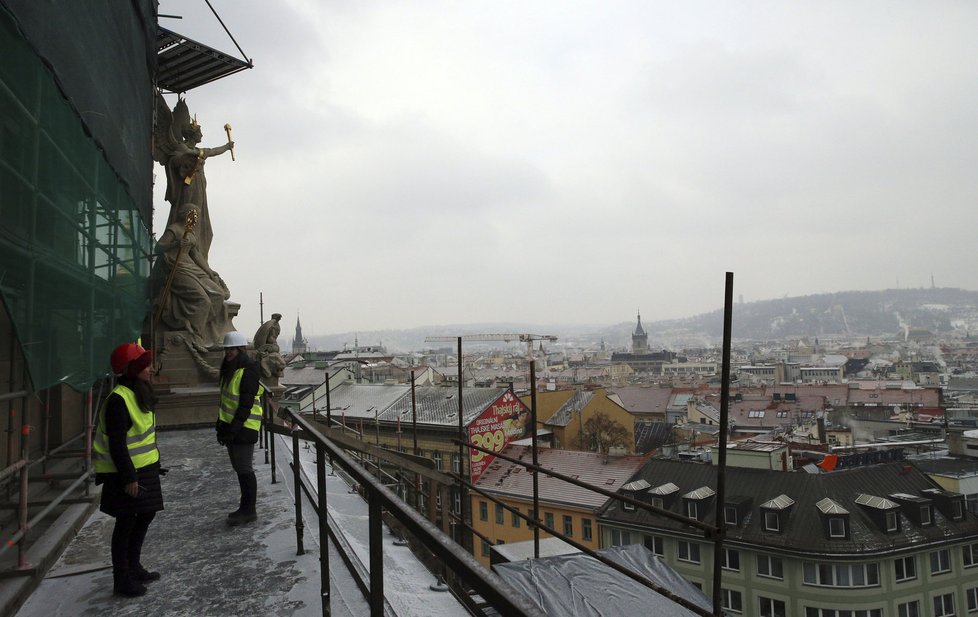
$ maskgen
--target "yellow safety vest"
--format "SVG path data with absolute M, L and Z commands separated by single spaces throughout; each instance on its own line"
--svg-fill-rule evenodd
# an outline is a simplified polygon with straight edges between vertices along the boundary
M 239 368 L 234 373 L 232 377 L 221 389 L 221 406 L 219 410 L 219 420 L 229 424 L 234 420 L 235 413 L 239 406 L 240 390 L 240 385 L 244 372 L 244 368 Z M 262 415 L 261 396 L 265 390 L 260 383 L 248 417 L 243 426 L 256 431 L 260 430 Z
M 132 424 L 126 435 L 126 442 L 129 455 L 135 468 L 140 469 L 159 461 L 159 452 L 157 448 L 155 414 L 151 411 L 145 412 L 140 409 L 134 392 L 126 386 L 118 385 L 111 392 L 122 397 L 128 409 Z M 99 411 L 99 419 L 93 445 L 92 456 L 96 472 L 103 473 L 117 473 L 118 469 L 110 456 L 108 436 L 106 432 L 106 416 L 105 409 L 108 401 L 108 397 Z

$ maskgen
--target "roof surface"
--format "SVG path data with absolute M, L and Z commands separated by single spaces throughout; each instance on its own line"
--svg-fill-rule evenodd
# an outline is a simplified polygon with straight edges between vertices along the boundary
M 615 492 L 641 468 L 647 457 L 642 456 L 609 456 L 598 453 L 540 448 L 538 452 L 539 465 L 596 486 Z M 476 485 L 488 493 L 528 499 L 533 498 L 532 475 L 519 465 L 497 458 L 480 477 Z M 571 484 L 561 480 L 540 474 L 538 482 L 539 498 L 543 501 L 589 509 L 597 509 L 609 499 L 603 495 Z M 503 449 L 502 454 L 528 462 L 532 462 L 530 447 L 510 445 Z
M 862 495 L 888 498 L 892 495 L 903 493 L 931 499 L 925 490 L 939 487 L 917 468 L 904 462 L 894 462 L 819 474 L 799 473 L 728 467 L 726 471 L 726 495 L 752 498 L 753 506 L 738 526 L 727 526 L 727 541 L 735 544 L 741 542 L 789 551 L 842 555 L 897 551 L 922 544 L 945 541 L 952 537 L 978 537 L 978 518 L 969 512 L 959 521 L 950 520 L 934 507 L 934 525 L 918 526 L 901 513 L 900 532 L 885 534 L 863 506 L 855 501 Z M 632 479 L 645 478 L 653 487 L 669 482 L 676 483 L 683 495 L 704 486 L 716 487 L 716 467 L 708 464 L 653 459 Z M 618 502 L 611 501 L 603 517 L 622 524 L 647 526 L 692 534 L 692 527 L 641 510 L 625 511 Z M 849 514 L 850 537 L 845 539 L 830 538 L 823 531 L 823 516 L 816 504 L 827 497 Z M 784 496 L 795 503 L 785 506 L 787 517 L 780 533 L 764 530 L 759 508 L 763 504 L 787 504 Z M 706 505 L 704 523 L 713 524 L 715 520 L 715 497 Z M 684 514 L 682 499 L 665 505 L 677 513 Z

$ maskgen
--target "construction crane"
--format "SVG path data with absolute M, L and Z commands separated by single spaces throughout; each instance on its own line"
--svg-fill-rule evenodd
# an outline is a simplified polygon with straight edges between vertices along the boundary
M 503 334 L 483 334 L 452 336 L 429 336 L 425 338 L 425 342 L 455 342 L 460 339 L 464 342 L 489 342 L 493 341 L 512 342 L 525 342 L 527 345 L 527 355 L 528 359 L 532 359 L 533 355 L 533 342 L 539 340 L 543 340 L 554 342 L 558 340 L 558 336 L 550 335 L 528 334 L 519 334 L 505 333 Z

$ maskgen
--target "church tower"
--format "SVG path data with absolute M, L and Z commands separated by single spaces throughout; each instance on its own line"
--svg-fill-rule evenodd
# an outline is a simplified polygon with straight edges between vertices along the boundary
M 648 337 L 642 326 L 640 313 L 639 311 L 637 318 L 637 325 L 632 337 L 632 354 L 643 354 L 648 353 Z
M 303 338 L 300 321 L 297 315 L 297 321 L 295 335 L 292 346 L 292 352 L 295 354 L 302 354 L 307 352 L 307 341 Z

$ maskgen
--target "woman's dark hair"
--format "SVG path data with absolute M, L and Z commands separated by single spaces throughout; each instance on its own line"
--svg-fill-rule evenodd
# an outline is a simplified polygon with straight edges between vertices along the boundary
M 141 410 L 145 412 L 154 411 L 158 400 L 153 390 L 152 385 L 148 382 L 124 376 L 119 378 L 118 383 L 132 390 L 135 395 L 137 403 Z
M 239 352 L 233 360 L 229 360 L 225 357 L 221 364 L 219 376 L 219 385 L 222 386 L 231 380 L 236 370 L 244 367 L 248 364 L 249 360 L 247 352 L 244 348 L 239 348 Z

